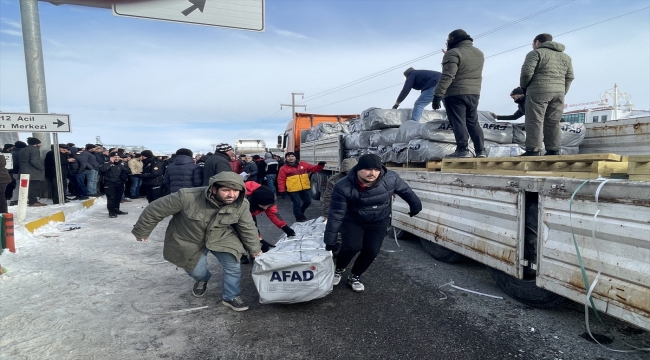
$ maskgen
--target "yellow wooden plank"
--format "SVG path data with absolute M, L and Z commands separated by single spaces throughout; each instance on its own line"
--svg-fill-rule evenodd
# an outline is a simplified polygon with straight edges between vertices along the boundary
M 628 174 L 646 175 L 650 175 L 650 162 L 636 162 L 629 161 Z
M 629 180 L 638 181 L 645 181 L 650 182 L 650 175 L 635 175 L 631 174 L 630 176 L 629 174 Z
M 632 156 L 627 156 L 629 162 L 650 162 L 650 155 L 630 155 Z
M 495 175 L 524 176 L 560 177 L 592 179 L 598 177 L 598 174 L 587 172 L 566 172 L 544 171 L 526 171 L 504 170 L 495 170 L 473 169 L 454 169 L 453 171 L 447 170 L 443 166 L 442 172 L 448 172 L 470 174 Z
M 605 177 L 611 176 L 614 173 L 620 173 L 624 174 L 628 172 L 628 163 L 626 162 L 596 161 L 598 162 L 593 162 L 591 168 L 591 172 L 599 175 Z
M 520 162 L 524 161 L 528 162 L 551 161 L 577 162 L 594 161 L 621 161 L 621 156 L 616 154 L 605 153 L 601 154 L 587 154 L 565 155 L 541 156 L 519 157 L 484 158 L 468 158 L 448 159 L 444 159 L 443 163 L 487 162 Z

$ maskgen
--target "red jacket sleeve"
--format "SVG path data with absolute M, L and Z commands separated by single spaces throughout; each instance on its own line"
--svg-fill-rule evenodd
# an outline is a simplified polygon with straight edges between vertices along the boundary
M 286 166 L 282 166 L 279 171 L 277 179 L 278 187 L 278 191 L 281 192 L 286 192 L 286 178 L 287 168 Z
M 268 216 L 272 223 L 273 222 L 279 229 L 288 224 L 280 217 L 280 216 L 278 212 L 277 205 L 273 205 L 265 210 L 266 215 Z
M 301 165 L 309 172 L 315 173 L 318 172 L 322 171 L 324 169 L 324 165 L 312 165 L 306 162 L 301 162 L 300 165 Z

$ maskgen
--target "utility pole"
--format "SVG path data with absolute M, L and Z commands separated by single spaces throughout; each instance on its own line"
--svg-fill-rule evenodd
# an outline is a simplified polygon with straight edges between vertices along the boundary
M 296 111 L 295 110 L 296 107 L 302 107 L 306 109 L 306 105 L 296 105 L 295 100 L 296 95 L 300 95 L 303 99 L 304 97 L 304 93 L 292 93 L 292 103 L 291 105 L 287 104 L 281 104 L 281 110 L 284 106 L 288 107 L 292 107 L 292 120 L 293 118 L 294 120 Z

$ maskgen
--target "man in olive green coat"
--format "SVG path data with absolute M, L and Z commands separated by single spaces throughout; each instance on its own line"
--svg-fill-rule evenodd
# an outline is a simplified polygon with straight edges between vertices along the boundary
M 38 201 L 38 195 L 45 183 L 45 170 L 44 161 L 41 157 L 40 152 L 41 141 L 37 138 L 29 137 L 27 140 L 28 146 L 20 150 L 18 154 L 20 174 L 26 174 L 30 175 L 28 194 L 28 206 L 31 207 L 46 206 L 47 204 Z
M 220 262 L 223 268 L 223 286 L 222 303 L 236 311 L 243 311 L 249 309 L 240 297 L 240 288 L 241 269 L 239 259 L 246 252 L 254 258 L 262 254 L 256 226 L 251 215 L 242 177 L 236 173 L 228 171 L 220 173 L 210 178 L 208 186 L 182 189 L 177 192 L 158 199 L 150 203 L 141 214 L 132 231 L 138 241 L 146 240 L 158 223 L 168 216 L 173 215 L 165 232 L 163 255 L 166 260 L 183 269 L 196 281 L 191 292 L 197 297 L 203 297 L 211 274 L 207 269 L 207 253 L 212 253 Z
M 434 98 L 432 104 L 433 109 L 438 110 L 443 100 L 447 115 L 454 134 L 457 148 L 455 152 L 445 157 L 450 158 L 462 158 L 473 157 L 468 147 L 470 137 L 473 141 L 476 157 L 483 158 L 487 156 L 484 147 L 484 135 L 478 120 L 478 114 L 477 109 L 479 101 L 482 81 L 482 73 L 484 62 L 484 55 L 481 50 L 473 46 L 473 40 L 463 29 L 458 29 L 449 33 L 447 41 L 447 49 L 442 61 L 442 75 L 434 90 Z
M 574 78 L 571 58 L 564 53 L 565 46 L 552 40 L 552 36 L 548 34 L 539 34 L 533 41 L 533 50 L 527 54 L 521 70 L 520 85 L 526 96 L 525 111 L 526 145 L 526 151 L 522 156 L 533 156 L 540 155 L 542 139 L 546 149 L 545 155 L 559 155 L 561 148 L 561 139 L 560 122 L 564 108 L 564 99 Z

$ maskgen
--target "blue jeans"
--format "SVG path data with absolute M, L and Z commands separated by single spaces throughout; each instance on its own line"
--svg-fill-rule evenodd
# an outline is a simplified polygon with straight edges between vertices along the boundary
M 86 175 L 85 173 L 79 173 L 75 175 L 75 180 L 76 180 L 74 188 L 76 197 L 80 197 L 87 196 L 88 193 L 87 188 L 84 182 Z
M 131 198 L 137 198 L 139 195 L 139 189 L 141 185 L 142 181 L 141 177 L 131 176 L 131 180 L 130 195 Z
M 266 175 L 266 182 L 269 189 L 275 194 L 276 192 L 275 182 L 277 177 L 277 175 L 275 174 L 270 174 Z
M 304 190 L 296 192 L 289 192 L 288 194 L 293 204 L 293 213 L 297 221 L 303 216 L 306 209 L 311 205 L 312 200 L 311 193 L 311 189 L 306 189 L 308 190 Z
M 96 170 L 85 170 L 86 177 L 87 183 L 87 188 L 88 194 L 92 195 L 97 194 L 97 189 L 98 171 Z
M 431 104 L 434 97 L 434 93 L 435 87 L 433 87 L 426 89 L 422 90 L 420 95 L 414 104 L 412 112 L 411 120 L 419 121 L 423 113 L 424 109 L 427 105 Z
M 240 281 L 241 275 L 241 268 L 239 260 L 235 258 L 232 254 L 224 252 L 218 252 L 204 248 L 201 256 L 196 266 L 191 272 L 186 270 L 186 271 L 195 281 L 206 282 L 210 279 L 212 275 L 207 268 L 207 256 L 209 251 L 211 253 L 217 258 L 221 264 L 223 269 L 223 286 L 222 299 L 227 301 L 231 300 L 239 295 L 241 291 Z

